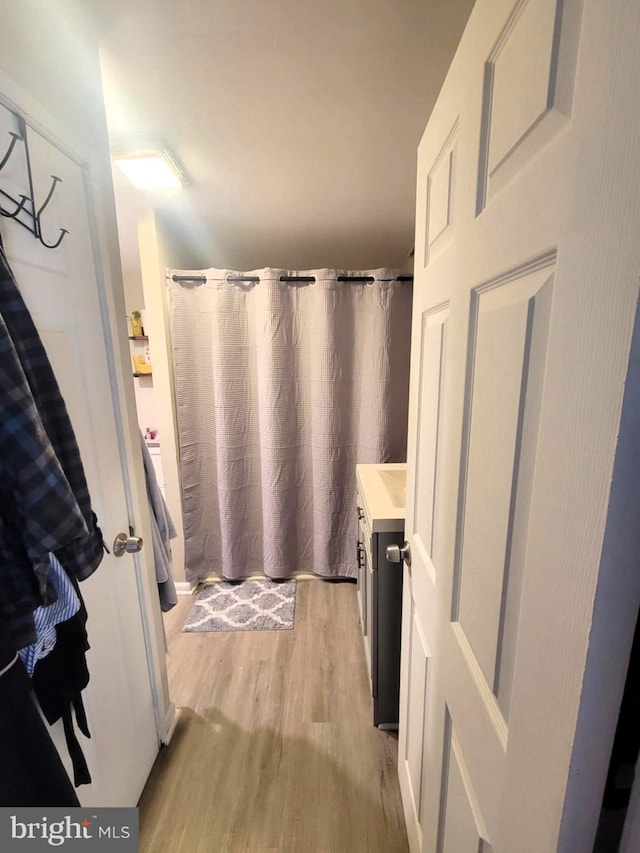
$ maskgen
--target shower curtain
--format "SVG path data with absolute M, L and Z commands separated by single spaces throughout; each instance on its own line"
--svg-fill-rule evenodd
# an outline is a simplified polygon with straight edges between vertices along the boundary
M 266 268 L 247 273 L 210 269 L 202 271 L 171 270 L 167 273 L 181 472 L 187 577 L 192 584 L 214 575 L 236 580 L 259 572 L 277 580 L 303 571 L 327 578 L 355 578 L 357 534 L 355 464 L 406 460 L 406 442 L 411 316 L 411 284 L 396 282 L 397 272 L 385 269 L 351 272 L 322 269 L 299 272 Z M 368 282 L 339 282 L 339 276 L 370 277 Z M 313 282 L 282 282 L 285 276 L 314 278 Z M 231 282 L 232 277 L 256 277 L 258 281 Z M 173 276 L 192 277 L 190 282 L 175 282 Z

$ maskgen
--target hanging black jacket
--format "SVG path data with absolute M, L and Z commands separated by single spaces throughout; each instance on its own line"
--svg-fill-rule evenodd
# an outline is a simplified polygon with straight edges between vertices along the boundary
M 0 625 L 0 705 L 0 807 L 38 806 L 47 807 L 73 807 L 79 805 L 78 799 L 55 748 L 31 697 L 31 683 L 22 662 L 18 657 L 8 631 L 4 625 Z
M 62 718 L 68 750 L 72 760 L 74 773 L 74 785 L 89 784 L 91 779 L 87 764 L 74 731 L 72 716 L 73 710 L 79 729 L 86 737 L 90 737 L 81 694 L 90 680 L 85 654 L 89 647 L 86 629 L 87 613 L 77 581 L 70 577 L 80 601 L 80 609 L 74 616 L 56 626 L 56 645 L 47 655 L 36 663 L 32 679 L 34 691 L 45 717 L 51 725 Z
M 101 533 L 92 510 L 86 481 L 75 436 L 51 366 L 32 319 L 12 275 L 0 241 L 0 614 L 9 623 L 18 649 L 35 639 L 28 611 L 51 600 L 51 591 L 47 584 L 49 551 L 53 551 L 68 573 L 80 580 L 85 579 L 98 567 L 104 553 Z

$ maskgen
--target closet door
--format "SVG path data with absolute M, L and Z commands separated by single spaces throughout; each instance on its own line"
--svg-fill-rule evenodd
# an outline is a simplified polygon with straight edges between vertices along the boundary
M 55 175 L 59 179 L 41 218 L 42 236 L 47 243 L 54 244 L 64 228 L 68 231 L 56 249 L 47 248 L 15 220 L 4 218 L 0 221 L 5 248 L 19 287 L 35 321 L 58 380 L 77 437 L 94 508 L 110 550 L 116 534 L 127 530 L 131 513 L 127 503 L 113 392 L 116 380 L 106 343 L 106 314 L 103 285 L 98 276 L 100 265 L 91 203 L 88 171 L 44 125 L 39 130 L 26 127 L 36 208 L 44 204 Z M 80 585 L 89 616 L 87 627 L 91 647 L 87 655 L 91 680 L 83 695 L 92 739 L 78 735 L 94 782 L 77 790 L 83 805 L 111 806 L 136 804 L 159 748 L 139 589 L 141 579 L 130 555 L 118 559 L 107 553 L 97 571 Z M 0 188 L 16 199 L 30 194 L 25 148 L 20 140 L 0 174 Z M 12 111 L 0 105 L 0 159 L 8 147 L 11 133 L 25 134 Z M 67 749 L 59 722 L 54 728 L 54 741 L 69 768 Z M 0 100 L 10 86 L 14 99 L 18 90 L 4 75 L 0 79 Z M 13 205 L 3 196 L 2 207 L 11 213 Z
M 621 415 L 638 294 L 640 207 L 639 6 L 630 0 L 478 0 L 419 148 L 406 533 L 412 562 L 405 566 L 399 774 L 412 853 L 547 853 L 591 850 L 638 602 L 637 567 L 631 572 L 629 553 L 639 538 L 626 526 L 612 566 L 604 545 L 608 519 L 615 526 L 614 465 L 618 443 L 629 429 Z M 637 484 L 630 483 L 627 499 L 638 505 Z

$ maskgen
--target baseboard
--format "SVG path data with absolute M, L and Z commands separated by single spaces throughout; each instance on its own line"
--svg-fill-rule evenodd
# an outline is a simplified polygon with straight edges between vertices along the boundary
M 184 581 L 180 582 L 175 582 L 176 591 L 178 595 L 191 595 L 200 585 L 212 584 L 222 582 L 225 578 L 212 576 L 199 581 L 196 586 L 192 586 L 189 582 Z M 297 580 L 315 580 L 321 579 L 335 580 L 330 578 L 325 578 L 306 572 L 296 572 L 290 576 Z M 255 572 L 244 578 L 246 580 L 258 578 L 265 578 L 264 573 Z M 339 578 L 338 580 L 356 580 L 349 578 L 349 579 Z
M 169 744 L 174 733 L 181 713 L 181 709 L 176 709 L 175 703 L 170 703 L 169 707 L 165 716 L 164 725 L 164 734 L 161 739 L 162 744 L 166 746 Z

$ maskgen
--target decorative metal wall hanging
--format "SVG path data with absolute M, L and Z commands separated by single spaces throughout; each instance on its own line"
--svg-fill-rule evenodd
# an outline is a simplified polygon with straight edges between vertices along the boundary
M 58 183 L 62 182 L 61 178 L 55 175 L 51 175 L 51 183 L 48 193 L 40 206 L 36 207 L 32 168 L 28 140 L 27 125 L 23 116 L 16 112 L 10 111 L 17 121 L 19 133 L 9 131 L 10 142 L 0 162 L 0 184 L 2 179 L 2 171 L 10 161 L 18 144 L 23 145 L 28 190 L 28 194 L 20 194 L 18 200 L 0 187 L 0 215 L 12 219 L 32 233 L 45 248 L 56 249 L 69 231 L 64 228 L 60 229 L 58 239 L 51 243 L 47 242 L 44 237 L 42 223 L 42 215 L 54 196 Z M 11 210 L 6 206 L 7 202 L 12 205 Z

